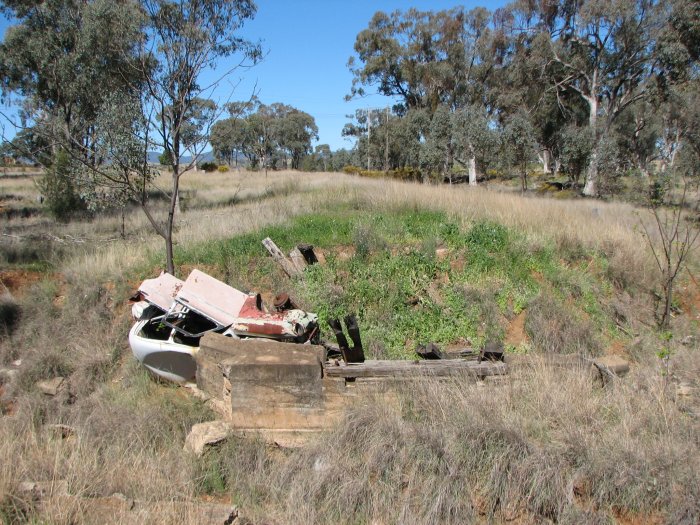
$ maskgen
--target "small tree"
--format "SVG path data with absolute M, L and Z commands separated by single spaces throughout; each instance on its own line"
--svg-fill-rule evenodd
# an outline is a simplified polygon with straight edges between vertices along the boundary
M 648 200 L 649 211 L 653 219 L 651 228 L 642 221 L 645 236 L 661 276 L 661 285 L 663 293 L 663 308 L 658 321 L 659 328 L 668 329 L 670 325 L 674 286 L 677 277 L 684 267 L 700 236 L 700 230 L 695 221 L 688 220 L 688 198 L 690 194 L 691 184 L 689 180 L 684 178 L 679 188 L 675 188 L 670 177 L 665 176 L 651 184 Z M 680 193 L 674 199 L 674 190 Z
M 173 227 L 179 200 L 179 184 L 181 176 L 196 163 L 205 146 L 209 131 L 217 116 L 208 98 L 217 83 L 200 85 L 200 78 L 204 72 L 215 68 L 218 60 L 239 53 L 242 57 L 239 67 L 249 59 L 253 64 L 260 58 L 260 47 L 236 35 L 244 22 L 255 15 L 256 7 L 252 0 L 211 0 L 204 2 L 197 0 L 144 0 L 141 4 L 148 20 L 148 47 L 142 54 L 141 74 L 146 88 L 144 115 L 149 121 L 149 141 L 170 155 L 171 184 L 167 219 L 157 231 L 165 240 L 167 272 L 174 274 L 173 245 Z M 186 151 L 192 156 L 189 163 L 182 163 L 182 154 Z M 221 74 L 219 81 L 233 70 L 236 66 Z
M 537 145 L 534 139 L 535 132 L 526 113 L 521 111 L 513 115 L 507 123 L 504 129 L 503 143 L 505 156 L 508 164 L 516 169 L 521 182 L 521 192 L 527 191 L 528 182 L 527 177 L 527 168 L 534 155 Z
M 46 200 L 46 204 L 52 216 L 59 221 L 68 222 L 71 218 L 87 209 L 86 201 L 82 198 L 76 185 L 75 172 L 79 167 L 65 150 L 59 149 L 56 153 L 51 165 L 47 167 L 45 174 L 37 181 L 37 185 Z

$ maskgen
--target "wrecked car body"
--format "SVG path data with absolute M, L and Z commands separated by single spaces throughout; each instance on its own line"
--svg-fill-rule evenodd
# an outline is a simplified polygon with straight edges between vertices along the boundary
M 165 379 L 178 382 L 186 382 L 194 379 L 196 371 L 195 356 L 198 350 L 200 338 L 206 333 L 212 332 L 239 339 L 263 338 L 296 343 L 315 342 L 318 338 L 318 315 L 295 308 L 272 312 L 266 312 L 259 294 L 246 294 L 198 270 L 193 270 L 185 281 L 163 272 L 158 278 L 144 280 L 133 299 L 132 314 L 136 322 L 129 332 L 129 343 L 136 358 L 153 373 Z

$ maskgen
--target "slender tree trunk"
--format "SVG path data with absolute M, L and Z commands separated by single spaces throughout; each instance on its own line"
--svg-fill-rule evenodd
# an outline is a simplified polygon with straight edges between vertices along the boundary
M 165 227 L 164 238 L 166 245 L 166 268 L 168 273 L 175 275 L 173 251 L 173 238 L 172 238 L 174 222 L 176 211 L 179 207 L 179 176 L 177 173 L 178 169 L 173 175 L 173 182 L 171 200 Z
M 665 292 L 664 311 L 660 327 L 663 329 L 668 329 L 670 325 L 671 313 L 672 300 L 673 292 L 673 280 L 669 277 L 666 282 L 666 285 L 664 291 Z M 670 265 L 667 269 L 670 275 L 671 270 Z
M 591 95 L 585 98 L 589 106 L 589 127 L 594 137 L 592 150 L 587 171 L 586 181 L 583 191 L 584 195 L 593 197 L 598 195 L 598 151 L 600 138 L 597 128 L 598 101 L 595 92 L 595 84 L 591 90 Z M 594 74 L 594 80 L 596 78 Z
M 548 149 L 544 149 L 540 152 L 542 153 L 538 152 L 538 157 L 542 165 L 543 173 L 547 174 L 551 173 L 551 155 Z
M 469 186 L 477 186 L 477 180 L 476 159 L 473 153 L 469 158 L 468 168 L 469 180 Z

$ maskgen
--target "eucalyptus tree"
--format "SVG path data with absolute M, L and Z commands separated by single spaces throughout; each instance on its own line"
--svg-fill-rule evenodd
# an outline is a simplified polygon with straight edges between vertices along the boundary
M 311 145 L 312 140 L 318 138 L 318 128 L 313 117 L 305 112 L 284 104 L 277 103 L 270 106 L 272 118 L 272 136 L 275 142 L 275 146 L 283 155 L 285 162 L 289 159 L 291 169 L 299 169 L 301 158 L 312 152 Z
M 4 95 L 15 93 L 21 96 L 17 118 L 12 113 L 2 115 L 18 133 L 9 145 L 20 150 L 18 154 L 46 167 L 40 182 L 48 206 L 54 215 L 63 220 L 86 207 L 86 199 L 80 194 L 77 176 L 83 166 L 98 167 L 104 160 L 98 148 L 95 123 L 110 92 L 119 92 L 139 86 L 141 79 L 136 73 L 145 20 L 136 2 L 86 1 L 75 0 L 7 1 L 0 2 L 2 13 L 14 22 L 7 30 L 0 48 L 0 83 Z
M 493 111 L 493 94 L 489 89 L 489 80 L 503 55 L 502 35 L 493 31 L 491 13 L 482 7 L 467 11 L 462 7 L 435 12 L 412 9 L 405 12 L 397 11 L 390 14 L 379 12 L 372 18 L 367 29 L 358 34 L 355 45 L 357 56 L 350 59 L 349 66 L 354 77 L 349 97 L 365 95 L 367 89 L 371 87 L 381 94 L 398 98 L 397 115 L 402 116 L 412 111 L 422 111 L 430 122 L 441 107 L 449 113 L 476 106 L 482 107 L 487 114 Z M 444 119 L 440 115 L 431 128 L 440 135 L 431 139 L 426 135 L 418 135 L 414 148 L 422 144 L 423 160 L 431 164 L 438 148 L 445 148 L 450 170 L 452 165 L 451 147 L 444 141 L 448 134 L 442 125 Z M 466 162 L 472 171 L 471 180 L 476 184 L 476 144 L 465 144 L 462 150 L 471 152 Z M 470 135 L 461 133 L 460 139 L 469 141 Z M 427 126 L 424 130 L 430 134 L 431 127 Z M 445 173 L 446 165 L 440 169 Z
M 524 192 L 528 189 L 528 180 L 527 178 L 528 166 L 532 159 L 536 150 L 536 144 L 534 138 L 535 133 L 529 117 L 524 109 L 523 109 L 510 117 L 506 123 L 503 133 L 502 143 L 504 147 L 504 155 L 508 165 L 515 168 L 521 182 L 521 191 Z
M 328 171 L 329 165 L 332 159 L 333 153 L 329 145 L 327 144 L 318 144 L 314 149 L 314 153 L 317 158 L 321 163 L 323 167 L 323 172 Z
M 169 168 L 171 180 L 167 218 L 159 231 L 165 242 L 167 271 L 174 274 L 173 249 L 173 228 L 178 202 L 180 177 L 193 166 L 205 147 L 207 131 L 216 120 L 217 115 L 208 104 L 202 105 L 202 101 L 210 98 L 218 82 L 242 65 L 256 62 L 260 57 L 260 46 L 240 37 L 239 32 L 245 21 L 253 18 L 256 12 L 256 5 L 250 0 L 144 0 L 140 3 L 147 20 L 147 40 L 141 51 L 140 72 L 145 79 L 145 111 L 151 132 L 149 140 L 169 155 L 171 162 Z M 233 56 L 239 57 L 240 61 L 218 74 L 218 81 L 203 83 L 203 74 L 216 68 L 220 60 Z M 191 160 L 184 164 L 181 157 L 186 150 L 191 156 Z
M 252 161 L 251 156 L 247 149 L 252 140 L 250 127 L 245 118 L 259 106 L 259 100 L 253 96 L 249 100 L 229 102 L 224 106 L 229 113 L 229 118 L 218 120 L 212 125 L 209 140 L 216 158 L 230 165 L 234 161 L 237 168 L 239 155 L 242 154 Z
M 21 122 L 16 123 L 19 129 L 35 127 L 33 134 L 42 135 L 44 141 L 50 143 L 53 154 L 62 149 L 79 160 L 94 166 L 100 162 L 94 147 L 95 140 L 94 123 L 108 94 L 139 83 L 139 79 L 135 72 L 139 59 L 138 50 L 143 38 L 142 32 L 144 19 L 137 3 L 96 0 L 88 2 L 76 0 L 16 1 L 7 0 L 0 3 L 2 14 L 17 22 L 7 29 L 4 40 L 0 45 L 0 81 L 4 92 L 15 92 L 22 96 Z M 45 163 L 45 158 L 36 158 Z
M 239 56 L 241 61 L 219 73 L 219 81 L 241 65 L 255 62 L 260 56 L 260 47 L 240 37 L 239 31 L 245 21 L 255 16 L 256 8 L 252 0 L 152 0 L 113 2 L 106 0 L 47 0 L 42 2 L 5 0 L 2 4 L 3 13 L 20 22 L 8 30 L 0 51 L 0 80 L 5 91 L 16 91 L 24 97 L 26 115 L 48 132 L 55 152 L 65 151 L 74 162 L 96 169 L 104 162 L 105 146 L 114 147 L 115 140 L 97 137 L 96 124 L 108 93 L 120 93 L 141 111 L 139 121 L 145 120 L 147 126 L 131 123 L 125 127 L 138 135 L 133 139 L 149 149 L 161 149 L 169 163 L 171 180 L 167 218 L 157 224 L 156 232 L 164 238 L 167 271 L 173 274 L 173 229 L 178 200 L 179 181 L 183 173 L 194 164 L 205 146 L 209 128 L 216 119 L 216 112 L 208 100 L 218 81 L 203 83 L 204 73 L 215 69 L 221 58 Z M 190 153 L 192 161 L 182 163 L 183 153 Z M 132 112 L 124 112 L 125 119 Z
M 497 133 L 490 121 L 486 108 L 480 105 L 473 105 L 459 108 L 452 116 L 452 124 L 454 147 L 454 160 L 468 170 L 469 184 L 473 186 L 477 184 L 477 164 L 485 167 L 491 157 L 497 154 L 497 148 L 499 140 Z
M 556 95 L 573 94 L 586 104 L 588 125 L 593 137 L 593 146 L 590 155 L 583 194 L 591 196 L 599 194 L 599 163 L 606 136 L 617 119 L 635 103 L 649 96 L 652 84 L 650 80 L 658 62 L 657 42 L 666 23 L 667 11 L 664 0 L 611 0 L 605 3 L 594 0 L 560 0 L 555 2 L 537 3 L 516 3 L 513 9 L 515 34 L 523 32 L 538 34 L 539 40 L 548 46 L 541 54 L 544 78 Z

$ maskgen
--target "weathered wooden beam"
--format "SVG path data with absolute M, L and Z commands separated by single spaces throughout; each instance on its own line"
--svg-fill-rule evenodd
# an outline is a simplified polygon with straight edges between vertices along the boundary
M 380 377 L 435 376 L 443 376 L 459 374 L 468 374 L 480 377 L 484 377 L 492 375 L 502 375 L 507 373 L 507 364 L 500 362 L 480 362 L 453 359 L 445 360 L 400 361 L 396 360 L 368 360 L 363 363 L 355 364 L 340 364 L 336 366 L 328 363 L 324 364 L 324 373 L 329 377 L 360 378 Z
M 277 262 L 286 274 L 290 277 L 298 276 L 301 272 L 284 254 L 269 237 L 263 240 L 262 243 L 276 262 Z
M 289 254 L 289 258 L 291 262 L 294 266 L 300 275 L 306 267 L 307 263 L 303 255 L 298 248 L 294 248 Z

